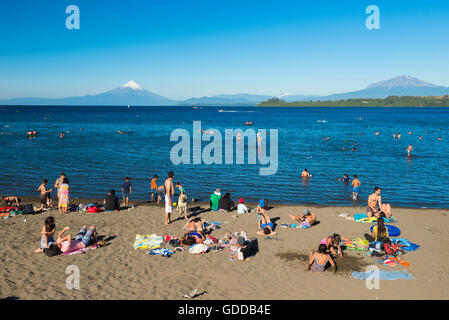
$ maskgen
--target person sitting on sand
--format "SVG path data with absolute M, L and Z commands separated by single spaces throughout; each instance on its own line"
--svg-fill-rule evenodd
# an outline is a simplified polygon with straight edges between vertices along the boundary
M 384 219 L 380 216 L 377 220 L 377 225 L 373 228 L 372 233 L 371 235 L 367 233 L 365 233 L 365 238 L 370 242 L 378 241 L 390 243 L 391 242 L 389 238 L 388 230 L 385 226 L 384 223 Z
M 334 273 L 335 272 L 337 271 L 337 267 L 331 256 L 327 253 L 327 249 L 326 245 L 322 244 L 320 244 L 318 248 L 318 252 L 315 251 L 311 251 L 309 255 L 309 261 L 308 261 L 306 270 L 318 271 L 322 272 L 325 271 L 326 267 L 329 263 L 333 269 Z
M 220 189 L 216 189 L 214 193 L 210 195 L 210 208 L 215 211 L 218 211 L 218 205 L 219 201 L 221 198 L 221 191 Z
M 301 227 L 306 226 L 306 225 L 309 227 L 313 226 L 316 222 L 316 215 L 310 212 L 309 210 L 305 209 L 302 214 L 296 216 L 290 215 L 290 219 L 298 221 L 301 225 Z
M 328 237 L 321 240 L 321 244 L 325 244 L 327 251 L 331 256 L 335 257 L 339 256 L 341 260 L 342 256 L 342 252 L 340 244 L 341 240 L 341 236 L 339 234 L 335 233 L 333 235 Z
M 313 176 L 309 173 L 307 168 L 306 168 L 302 171 L 301 176 L 303 178 L 309 178 Z
M 20 207 L 20 205 L 21 199 L 16 196 L 3 196 L 2 194 L 1 199 L 8 207 L 15 205 L 16 207 Z
M 239 199 L 239 204 L 237 206 L 237 212 L 240 214 L 246 214 L 244 213 L 248 214 L 250 212 L 249 210 L 244 203 L 244 199 L 242 198 Z
M 58 235 L 56 243 L 61 252 L 70 252 L 78 250 L 87 247 L 89 244 L 97 242 L 97 235 L 96 228 L 92 225 L 88 230 L 84 224 L 73 241 L 71 235 L 63 236 L 63 234 L 71 228 L 65 227 Z
M 257 208 L 256 211 L 258 214 L 258 227 L 259 231 L 257 232 L 258 234 L 267 236 L 270 235 L 276 235 L 277 233 L 273 231 L 274 229 L 274 225 L 270 218 L 266 213 L 267 204 L 267 200 L 260 200 Z
M 233 210 L 234 208 L 234 202 L 232 201 L 230 193 L 228 192 L 219 200 L 218 205 L 218 210 L 221 212 L 229 212 Z
M 53 236 L 54 236 L 55 230 L 56 224 L 55 226 L 55 221 L 54 217 L 50 216 L 45 219 L 45 222 L 43 228 L 42 226 L 41 235 L 41 239 L 40 248 L 37 249 L 33 252 L 39 253 L 37 252 L 42 252 L 44 248 L 48 248 L 52 243 L 56 243 Z
M 251 243 L 245 240 L 245 238 L 240 236 L 237 240 L 237 244 L 238 248 L 236 256 L 237 260 L 242 261 L 246 259 L 251 256 L 253 252 L 252 248 Z
M 373 217 L 373 216 L 377 217 L 384 216 L 388 218 L 392 216 L 390 204 L 382 204 L 381 199 L 380 192 L 381 194 L 381 190 L 380 188 L 376 186 L 373 193 L 368 197 L 367 210 L 367 216 L 369 217 Z
M 106 198 L 103 202 L 104 204 L 104 210 L 107 211 L 116 211 L 120 210 L 120 202 L 118 198 L 115 194 L 115 190 L 111 189 L 108 194 Z

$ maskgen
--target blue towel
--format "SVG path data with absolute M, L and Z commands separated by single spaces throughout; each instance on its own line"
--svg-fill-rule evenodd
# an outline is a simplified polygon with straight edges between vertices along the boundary
M 392 271 L 380 270 L 378 275 L 380 280 L 386 280 L 407 279 L 413 279 L 413 278 L 412 274 L 406 272 L 400 271 Z M 360 280 L 365 280 L 370 277 L 373 277 L 374 271 L 368 272 L 358 272 L 354 271 L 352 274 L 353 277 Z
M 393 239 L 392 237 L 391 242 L 396 243 L 403 245 L 402 249 L 406 251 L 414 251 L 420 247 L 421 246 L 410 242 L 405 238 L 397 238 Z

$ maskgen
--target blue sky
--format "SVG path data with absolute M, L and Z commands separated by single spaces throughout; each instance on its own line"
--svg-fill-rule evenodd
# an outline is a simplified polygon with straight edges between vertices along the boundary
M 133 79 L 146 89 L 173 99 L 179 99 L 225 93 L 243 93 L 279 95 L 286 92 L 294 94 L 327 94 L 361 89 L 372 83 L 401 75 L 410 75 L 435 84 L 449 86 L 449 1 L 442 0 L 424 1 L 385 1 L 371 0 L 338 1 L 170 0 L 130 0 L 126 1 L 80 0 L 26 1 L 0 1 L 0 98 L 23 97 L 62 97 L 99 93 L 119 86 Z M 65 28 L 66 8 L 70 3 L 80 7 L 80 30 L 69 30 Z M 365 8 L 372 3 L 380 8 L 380 30 L 367 30 Z

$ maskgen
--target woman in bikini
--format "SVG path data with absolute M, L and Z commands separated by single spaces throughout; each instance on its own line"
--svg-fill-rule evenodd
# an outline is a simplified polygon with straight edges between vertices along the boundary
M 318 271 L 322 272 L 325 271 L 326 267 L 328 263 L 332 266 L 334 272 L 336 272 L 337 268 L 335 263 L 332 258 L 327 252 L 327 246 L 321 243 L 318 249 L 318 252 L 311 251 L 309 255 L 309 259 L 306 270 Z

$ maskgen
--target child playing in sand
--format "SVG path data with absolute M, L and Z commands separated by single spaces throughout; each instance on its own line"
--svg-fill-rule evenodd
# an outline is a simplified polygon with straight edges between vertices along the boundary
M 44 248 L 48 248 L 52 243 L 56 243 L 56 242 L 53 237 L 55 232 L 55 228 L 56 226 L 54 217 L 50 216 L 45 219 L 45 222 L 43 228 L 42 226 L 41 235 L 41 244 L 40 248 L 37 249 L 33 252 L 39 253 L 37 252 L 42 252 Z
M 58 209 L 60 213 L 67 213 L 68 209 L 69 199 L 69 182 L 67 178 L 65 177 L 62 182 L 62 183 L 59 188 L 59 198 Z
M 342 256 L 342 251 L 340 245 L 341 240 L 341 236 L 339 234 L 335 233 L 333 235 L 328 237 L 321 240 L 321 244 L 325 245 L 328 253 L 335 258 L 338 254 L 341 260 Z
M 52 201 L 50 193 L 51 193 L 53 189 L 48 190 L 47 191 L 45 187 L 48 182 L 48 180 L 47 179 L 43 179 L 42 184 L 39 186 L 38 191 L 40 191 L 40 198 L 41 206 L 39 210 L 43 210 L 46 205 L 47 207 L 47 201 L 49 202 L 48 205 L 49 206 L 53 205 L 52 204 Z
M 130 195 L 132 191 L 131 187 L 130 178 L 126 176 L 125 180 L 126 181 L 122 183 L 122 188 L 123 196 L 124 206 L 127 207 L 129 203 L 129 195 Z
M 249 210 L 244 203 L 244 199 L 242 198 L 240 198 L 239 201 L 239 203 L 237 207 L 237 211 L 240 215 L 241 214 L 249 213 Z
M 358 176 L 356 175 L 354 175 L 354 178 L 352 184 L 353 190 L 352 194 L 353 192 L 353 198 L 354 200 L 357 199 L 358 195 L 358 189 L 361 184 L 362 183 L 358 180 Z

